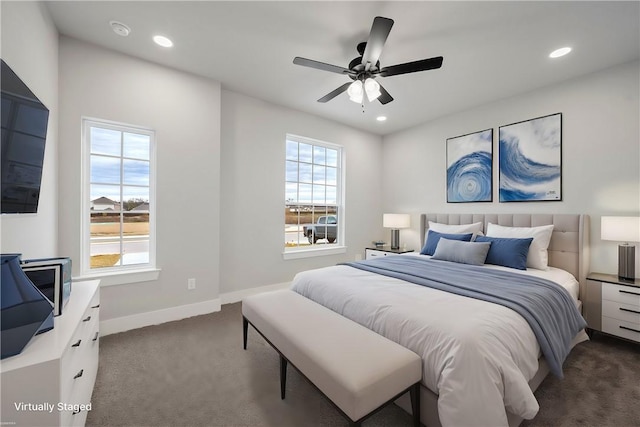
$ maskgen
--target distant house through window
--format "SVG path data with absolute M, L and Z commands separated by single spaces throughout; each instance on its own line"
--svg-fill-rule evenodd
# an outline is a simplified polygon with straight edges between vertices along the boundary
M 83 184 L 84 195 L 83 212 L 84 221 L 83 233 L 84 237 L 82 271 L 90 274 L 99 271 L 107 271 L 155 266 L 154 199 L 154 132 L 146 129 L 100 121 L 84 119 L 83 124 L 83 146 L 86 175 Z
M 332 246 L 343 245 L 341 192 L 342 160 L 342 148 L 337 145 L 292 135 L 286 135 L 285 212 L 284 237 L 285 251 L 293 251 L 323 248 Z

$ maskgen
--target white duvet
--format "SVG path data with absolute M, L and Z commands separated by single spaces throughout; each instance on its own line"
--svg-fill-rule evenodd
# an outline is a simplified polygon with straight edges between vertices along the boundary
M 421 286 L 346 266 L 334 266 L 303 272 L 296 275 L 292 284 L 293 290 L 367 327 L 417 353 L 423 359 L 423 384 L 438 395 L 439 418 L 443 426 L 508 426 L 506 410 L 527 419 L 533 418 L 539 410 L 539 406 L 528 384 L 538 369 L 539 346 L 532 330 L 520 315 L 506 307 Z M 523 274 L 541 275 L 561 283 L 576 299 L 578 287 L 574 277 L 564 271 L 551 268 L 549 271 L 529 270 Z

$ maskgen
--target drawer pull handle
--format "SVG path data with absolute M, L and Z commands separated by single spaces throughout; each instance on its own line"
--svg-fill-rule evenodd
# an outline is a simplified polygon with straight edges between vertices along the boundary
M 79 371 L 73 378 L 74 379 L 80 378 L 83 374 L 83 369 Z
M 89 314 L 89 316 L 81 321 L 85 322 L 89 321 L 91 320 L 91 316 Z
M 72 415 L 75 415 L 81 412 L 80 410 L 76 410 L 72 412 Z
M 94 338 L 93 337 L 92 341 L 96 341 L 97 340 L 99 336 L 99 332 L 96 332 Z
M 619 307 L 619 310 L 633 313 L 640 314 L 640 311 L 638 311 L 630 309 L 626 309 L 626 308 Z
M 640 330 L 635 329 L 619 325 L 619 328 L 635 332 L 640 333 Z
M 640 293 L 637 293 L 623 290 L 619 290 L 620 293 L 631 294 L 631 295 L 640 296 Z
M 81 339 L 79 339 L 76 343 L 72 344 L 72 347 L 79 347 L 81 343 Z
M 97 305 L 90 307 L 93 308 L 99 308 L 100 306 L 100 304 L 97 304 Z

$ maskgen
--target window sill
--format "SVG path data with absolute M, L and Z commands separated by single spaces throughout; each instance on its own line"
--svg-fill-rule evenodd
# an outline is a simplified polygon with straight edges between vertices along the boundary
M 321 256 L 325 256 L 346 253 L 347 247 L 345 246 L 336 246 L 329 248 L 319 248 L 287 251 L 282 253 L 283 259 L 286 260 L 294 259 L 309 258 Z
M 88 274 L 71 278 L 75 281 L 79 281 L 96 279 L 100 279 L 100 283 L 101 287 L 107 286 L 111 286 L 142 282 L 153 281 L 158 279 L 161 269 L 157 268 L 151 268 L 147 269 L 142 269 L 122 271 L 101 273 L 102 274 Z

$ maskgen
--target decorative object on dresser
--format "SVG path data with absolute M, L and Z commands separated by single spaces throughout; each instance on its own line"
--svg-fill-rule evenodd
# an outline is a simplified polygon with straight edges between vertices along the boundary
M 400 249 L 399 233 L 399 229 L 404 228 L 410 227 L 410 214 L 398 214 L 388 213 L 383 215 L 383 228 L 391 228 L 391 249 Z
M 561 168 L 561 139 L 562 113 L 558 113 L 499 127 L 499 202 L 536 201 L 562 201 Z
M 588 324 L 587 327 L 592 331 L 598 331 L 640 343 L 640 280 L 620 280 L 616 275 L 596 273 L 590 273 L 587 278 L 587 292 L 584 308 L 584 317 Z
M 83 426 L 88 412 L 91 408 L 91 398 L 98 368 L 99 342 L 99 280 L 81 282 L 74 282 L 74 292 L 62 315 L 54 318 L 55 327 L 52 331 L 35 337 L 21 354 L 0 361 L 1 380 L 0 384 L 2 396 L 0 418 L 0 423 L 30 426 Z
M 1 359 L 20 354 L 35 335 L 51 330 L 54 326 L 53 315 L 53 305 L 34 285 L 22 270 L 19 262 L 20 254 L 2 254 L 1 259 L 1 305 L 0 309 L 1 323 Z
M 447 159 L 447 203 L 472 202 L 491 202 L 493 192 L 492 181 L 492 167 L 493 157 L 492 153 L 493 139 L 493 128 L 482 131 L 447 139 L 446 155 Z
M 32 282 L 54 305 L 54 316 L 61 315 L 64 307 L 68 301 L 71 293 L 72 283 L 71 273 L 72 269 L 72 263 L 71 258 L 65 257 L 60 258 L 52 258 L 40 259 L 22 260 L 21 265 L 22 269 Z
M 628 243 L 631 242 L 640 242 L 640 217 L 626 217 L 604 216 L 601 219 L 601 240 L 626 242 L 618 246 L 618 277 L 623 280 L 629 280 L 633 281 L 635 278 L 635 246 Z
M 414 250 L 410 249 L 392 249 L 387 246 L 381 247 L 377 246 L 374 248 L 365 248 L 365 259 L 369 260 L 377 257 L 381 257 L 393 255 L 397 255 L 414 252 Z

